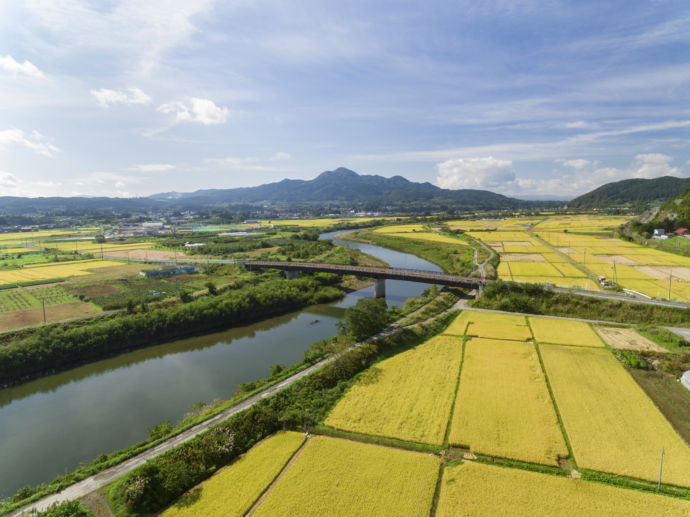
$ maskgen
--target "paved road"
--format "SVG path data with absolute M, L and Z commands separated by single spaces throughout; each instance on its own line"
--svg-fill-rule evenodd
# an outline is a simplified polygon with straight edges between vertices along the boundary
M 689 328 L 688 328 L 666 327 L 666 329 L 687 340 L 690 341 L 690 328 Z
M 147 461 L 193 438 L 210 427 L 252 406 L 264 398 L 270 396 L 337 359 L 339 355 L 378 338 L 387 336 L 400 329 L 395 324 L 364 341 L 350 347 L 339 354 L 329 357 L 258 393 L 219 414 L 132 458 L 72 485 L 59 493 L 51 495 L 9 514 L 9 517 L 28 515 L 35 511 L 44 511 L 53 504 L 78 499 L 106 485 L 143 464 Z
M 551 290 L 564 293 L 588 297 L 598 298 L 635 303 L 668 307 L 690 309 L 690 304 L 682 302 L 678 302 L 657 300 L 652 300 L 633 298 L 625 295 L 621 295 L 612 293 L 592 291 L 555 287 L 550 287 Z

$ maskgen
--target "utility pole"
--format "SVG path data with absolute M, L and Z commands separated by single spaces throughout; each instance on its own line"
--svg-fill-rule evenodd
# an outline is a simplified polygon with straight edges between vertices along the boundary
M 657 489 L 658 492 L 660 490 L 662 474 L 663 464 L 664 452 L 664 447 L 662 447 L 661 457 L 660 464 L 660 471 L 658 484 Z
M 46 317 L 45 302 L 45 298 L 42 298 L 43 319 L 44 326 L 46 323 Z
M 669 272 L 669 278 L 668 297 L 669 302 L 671 300 L 671 296 L 672 278 L 672 267 Z

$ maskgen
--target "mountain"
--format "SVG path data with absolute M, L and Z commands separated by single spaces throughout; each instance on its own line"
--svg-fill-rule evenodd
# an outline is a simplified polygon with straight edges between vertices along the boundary
M 670 230 L 682 226 L 688 226 L 690 223 L 690 187 L 679 196 L 664 203 L 660 208 L 653 222 L 664 227 L 668 226 Z M 668 225 L 663 223 L 669 222 Z
M 668 176 L 665 176 L 653 179 L 630 179 L 606 184 L 590 192 L 577 197 L 568 203 L 568 207 L 581 209 L 588 208 L 600 208 L 643 203 L 662 202 L 670 200 L 678 193 L 690 187 L 690 178 L 680 178 Z
M 240 207 L 249 211 L 252 207 L 277 206 L 281 208 L 322 206 L 377 210 L 392 209 L 402 211 L 477 210 L 492 210 L 560 206 L 557 202 L 519 200 L 488 191 L 467 189 L 457 190 L 443 189 L 429 183 L 414 183 L 400 176 L 388 178 L 376 175 L 360 175 L 348 169 L 339 168 L 332 171 L 325 171 L 313 180 L 296 180 L 288 179 L 255 187 L 198 190 L 190 193 L 168 192 L 140 198 L 88 198 L 80 197 L 62 198 L 58 197 L 36 198 L 0 197 L 0 215 L 79 214 L 94 212 L 129 212 L 136 213 L 165 210 L 196 210 L 204 208 Z
M 330 202 L 361 203 L 375 202 L 384 206 L 405 203 L 419 203 L 432 204 L 436 202 L 445 204 L 452 203 L 457 204 L 459 208 L 477 208 L 486 209 L 517 208 L 525 205 L 526 202 L 483 190 L 452 190 L 442 189 L 429 183 L 414 183 L 400 176 L 386 178 L 376 175 L 360 175 L 346 168 L 339 168 L 333 171 L 325 171 L 313 180 L 297 180 L 285 179 L 279 182 L 248 188 L 200 190 L 191 193 L 181 194 L 178 200 L 184 202 L 194 201 L 214 205 L 232 203 L 318 203 Z M 161 199 L 161 195 L 155 195 L 156 199 Z

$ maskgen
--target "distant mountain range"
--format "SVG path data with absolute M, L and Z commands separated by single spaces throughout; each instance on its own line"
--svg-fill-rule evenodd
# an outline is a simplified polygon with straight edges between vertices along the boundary
M 543 201 L 528 201 L 508 197 L 488 191 L 467 189 L 455 190 L 443 189 L 428 183 L 414 183 L 400 176 L 388 178 L 376 175 L 360 175 L 348 169 L 340 168 L 324 172 L 312 180 L 294 180 L 288 179 L 255 187 L 228 189 L 209 189 L 186 193 L 168 192 L 141 198 L 86 198 L 82 197 L 60 198 L 56 197 L 38 198 L 0 197 L 0 214 L 85 213 L 93 211 L 143 211 L 167 209 L 195 209 L 213 207 L 221 208 L 235 205 L 278 206 L 325 204 L 379 210 L 390 208 L 401 210 L 491 210 L 557 206 L 562 203 Z
M 630 179 L 606 184 L 590 192 L 580 196 L 568 202 L 568 207 L 580 209 L 601 208 L 668 201 L 686 189 L 690 187 L 690 178 L 680 178 L 667 176 L 651 179 Z
M 207 208 L 241 208 L 247 210 L 268 207 L 284 209 L 317 207 L 362 209 L 374 211 L 394 210 L 407 212 L 420 211 L 532 209 L 560 207 L 565 203 L 563 199 L 548 200 L 532 198 L 518 199 L 484 190 L 461 189 L 457 190 L 443 189 L 429 183 L 414 183 L 400 176 L 388 178 L 376 175 L 360 175 L 344 167 L 331 171 L 325 171 L 312 180 L 296 180 L 288 179 L 255 187 L 227 189 L 206 189 L 188 193 L 168 192 L 140 198 L 74 197 L 48 197 L 38 198 L 0 197 L 0 215 L 76 215 L 94 212 L 124 212 L 139 213 L 164 210 L 197 210 Z M 690 186 L 690 179 L 662 177 L 653 180 L 635 179 L 606 184 L 567 203 L 570 208 L 588 209 L 668 200 Z

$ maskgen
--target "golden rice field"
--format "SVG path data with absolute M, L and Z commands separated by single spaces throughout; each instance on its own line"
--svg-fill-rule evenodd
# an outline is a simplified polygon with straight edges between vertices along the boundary
M 395 220 L 397 217 L 354 217 L 350 218 L 325 218 L 303 219 L 287 219 L 261 220 L 260 224 L 264 225 L 287 226 L 310 227 L 323 228 L 341 224 L 364 223 L 374 221 L 384 221 Z
M 222 470 L 195 489 L 193 503 L 190 498 L 185 498 L 162 513 L 162 517 L 193 517 L 202 515 L 210 517 L 241 516 L 247 512 L 276 477 L 305 440 L 305 434 L 293 432 L 279 432 L 258 444 L 226 468 Z
M 326 425 L 345 430 L 406 440 L 442 445 L 453 402 L 462 355 L 462 338 L 446 336 L 437 336 L 413 349 L 403 352 L 374 365 L 361 375 L 357 382 L 333 409 L 325 421 Z
M 588 323 L 584 322 L 561 319 L 533 317 L 528 317 L 531 328 L 536 340 L 540 343 L 558 344 L 591 347 L 605 347 L 604 343 Z
M 498 339 L 505 339 L 522 341 L 526 341 L 532 339 L 532 335 L 524 317 L 517 315 L 479 311 L 471 311 L 467 310 L 462 312 L 451 324 L 443 334 L 456 335 L 464 335 Z
M 99 260 L 90 260 L 64 263 L 37 264 L 14 270 L 0 271 L 0 284 L 11 284 L 24 282 L 41 281 L 56 278 L 61 278 L 91 274 L 89 270 L 94 269 L 123 265 L 123 262 Z
M 308 441 L 293 463 L 270 491 L 255 513 L 255 517 L 269 516 L 291 517 L 328 516 L 377 516 L 390 515 L 427 517 L 430 513 L 441 460 L 432 455 L 413 452 L 344 440 L 315 436 Z
M 457 466 L 444 468 L 440 497 L 436 517 L 483 516 L 504 516 L 523 517 L 546 516 L 559 517 L 569 515 L 600 517 L 624 517 L 639 516 L 672 517 L 690 514 L 690 501 L 615 487 L 587 481 L 471 462 Z
M 94 228 L 77 228 L 75 229 L 59 229 L 43 230 L 27 232 L 20 232 L 0 233 L 0 245 L 5 245 L 6 242 L 31 242 L 52 237 L 80 236 L 97 233 L 98 229 Z
M 671 282 L 671 298 L 686 300 L 690 300 L 690 257 L 678 255 L 653 248 L 648 248 L 638 244 L 610 238 L 606 235 L 583 235 L 550 231 L 539 232 L 539 236 L 597 276 L 602 276 L 610 280 L 615 280 L 620 286 L 637 291 L 652 297 L 668 297 L 669 279 Z
M 665 449 L 662 483 L 690 487 L 690 449 L 644 392 L 608 350 L 579 347 L 541 346 L 541 351 L 549 381 L 577 463 L 579 467 L 654 481 L 658 479 L 661 450 Z
M 393 237 L 449 244 L 467 248 L 468 244 L 457 238 L 433 230 L 425 229 L 423 225 L 419 224 L 406 224 L 402 225 L 384 226 L 373 230 L 374 233 Z
M 21 247 L 17 247 L 19 248 L 6 248 L 0 249 L 0 254 L 5 255 L 21 253 L 29 253 L 33 251 L 32 249 Z
M 559 458 L 568 456 L 568 452 L 548 390 L 534 345 L 530 343 L 473 338 L 465 344 L 465 353 L 456 404 L 454 409 L 449 440 L 450 444 L 469 448 L 473 452 L 543 464 L 558 465 Z

